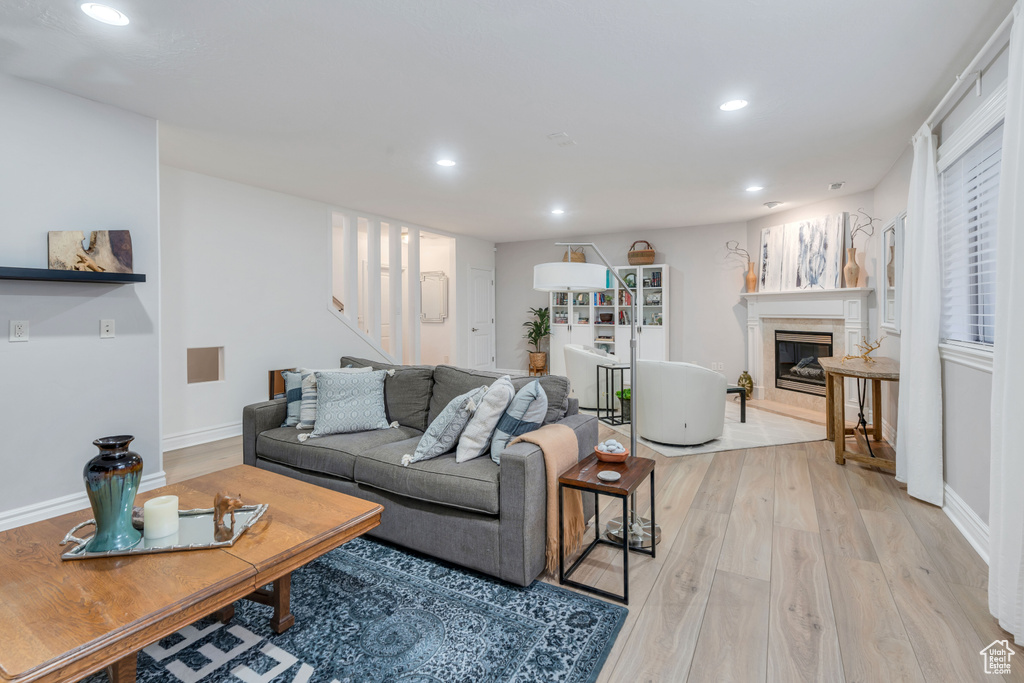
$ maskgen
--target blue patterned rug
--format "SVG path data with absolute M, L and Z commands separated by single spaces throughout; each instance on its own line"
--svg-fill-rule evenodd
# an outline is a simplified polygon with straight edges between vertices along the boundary
M 268 625 L 271 608 L 246 601 L 237 602 L 235 618 L 228 624 L 203 619 L 139 653 L 138 681 L 142 682 L 241 681 L 245 683 L 424 683 L 520 681 L 590 683 L 596 679 L 626 616 L 627 609 L 541 582 L 522 588 L 360 537 L 293 573 L 291 598 L 296 624 L 282 635 L 275 634 Z M 89 680 L 105 683 L 105 674 Z

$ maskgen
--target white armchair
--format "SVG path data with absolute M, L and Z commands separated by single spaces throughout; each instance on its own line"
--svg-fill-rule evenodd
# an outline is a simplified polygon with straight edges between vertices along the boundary
M 573 394 L 578 400 L 581 408 L 594 409 L 599 407 L 599 395 L 597 377 L 597 365 L 622 363 L 616 356 L 608 355 L 603 355 L 578 344 L 565 344 L 564 349 L 566 376 L 568 377 Z
M 724 375 L 693 364 L 677 362 L 637 360 L 638 388 L 635 405 L 639 435 L 652 441 L 678 445 L 697 445 L 719 437 L 723 434 L 726 394 L 726 380 Z

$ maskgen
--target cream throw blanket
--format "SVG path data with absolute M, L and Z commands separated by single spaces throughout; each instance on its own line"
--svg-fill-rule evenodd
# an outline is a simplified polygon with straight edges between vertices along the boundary
M 575 431 L 564 425 L 551 424 L 516 437 L 509 443 L 528 442 L 538 445 L 542 450 L 545 462 L 547 490 L 546 559 L 546 571 L 554 573 L 558 568 L 558 476 L 577 464 L 579 446 Z M 585 529 L 581 492 L 577 490 L 566 489 L 564 500 L 565 552 L 568 557 L 580 547 Z

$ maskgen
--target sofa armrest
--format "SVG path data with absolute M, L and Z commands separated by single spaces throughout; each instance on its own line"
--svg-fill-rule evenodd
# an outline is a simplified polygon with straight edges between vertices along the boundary
M 258 435 L 264 431 L 280 427 L 287 417 L 287 399 L 281 398 L 250 405 L 243 408 L 243 463 L 254 467 L 256 463 L 256 444 Z
M 502 453 L 499 473 L 501 573 L 504 580 L 526 586 L 544 570 L 546 535 L 546 488 L 545 465 L 542 451 L 536 444 L 520 442 L 505 449 Z M 596 416 L 577 414 L 563 419 L 556 423 L 568 426 L 576 432 L 579 445 L 578 460 L 592 454 L 598 442 L 598 422 Z M 593 513 L 591 501 L 585 499 L 585 518 L 589 519 Z

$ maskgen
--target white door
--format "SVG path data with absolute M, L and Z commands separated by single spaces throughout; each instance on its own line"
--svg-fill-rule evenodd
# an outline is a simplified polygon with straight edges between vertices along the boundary
M 470 295 L 469 366 L 474 369 L 490 369 L 494 367 L 494 345 L 495 339 L 493 306 L 494 302 L 494 288 L 493 271 L 474 268 L 470 268 Z

